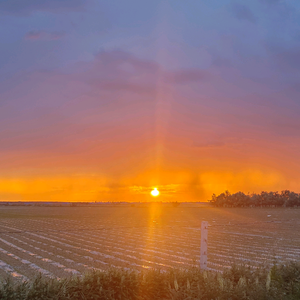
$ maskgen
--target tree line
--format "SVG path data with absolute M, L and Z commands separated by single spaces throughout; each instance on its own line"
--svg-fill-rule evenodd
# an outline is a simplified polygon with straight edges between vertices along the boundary
M 219 207 L 295 207 L 300 206 L 300 194 L 287 190 L 279 192 L 267 192 L 263 191 L 259 194 L 254 193 L 250 194 L 244 194 L 243 192 L 239 192 L 231 194 L 229 191 L 226 191 L 217 196 L 218 195 L 213 194 L 212 199 L 208 201 L 214 206 Z

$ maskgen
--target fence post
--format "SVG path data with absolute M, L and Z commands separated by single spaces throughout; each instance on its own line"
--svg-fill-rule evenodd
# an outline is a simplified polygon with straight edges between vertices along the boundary
M 202 270 L 206 270 L 207 268 L 207 247 L 208 229 L 208 222 L 206 221 L 202 221 L 201 226 L 201 239 L 200 258 L 200 269 Z

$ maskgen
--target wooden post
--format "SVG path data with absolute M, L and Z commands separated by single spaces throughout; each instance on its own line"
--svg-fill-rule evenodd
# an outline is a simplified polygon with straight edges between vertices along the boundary
M 200 269 L 202 270 L 206 270 L 207 268 L 207 247 L 208 229 L 208 222 L 206 221 L 202 221 L 201 226 L 201 239 L 200 258 Z

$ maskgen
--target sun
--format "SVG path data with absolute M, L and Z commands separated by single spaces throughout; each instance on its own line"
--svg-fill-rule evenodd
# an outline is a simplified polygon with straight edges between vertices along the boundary
M 157 188 L 155 188 L 151 191 L 151 195 L 155 197 L 159 195 L 160 194 Z

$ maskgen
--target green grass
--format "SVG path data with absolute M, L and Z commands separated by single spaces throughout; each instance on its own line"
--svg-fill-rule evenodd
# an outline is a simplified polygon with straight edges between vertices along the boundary
M 208 271 L 202 272 L 196 268 L 185 270 L 172 270 L 168 272 L 162 272 L 158 270 L 148 270 L 141 273 L 117 269 L 113 269 L 103 272 L 91 272 L 82 277 L 74 277 L 62 280 L 48 279 L 39 276 L 30 282 L 15 283 L 9 278 L 1 282 L 0 289 L 0 299 L 28 300 L 41 299 L 87 299 L 152 299 L 203 299 L 234 300 L 251 299 L 255 300 L 266 299 L 280 299 L 285 300 L 300 299 L 300 264 L 291 263 L 284 266 L 274 266 L 270 269 L 262 268 L 255 270 L 239 266 L 235 266 L 222 274 Z

